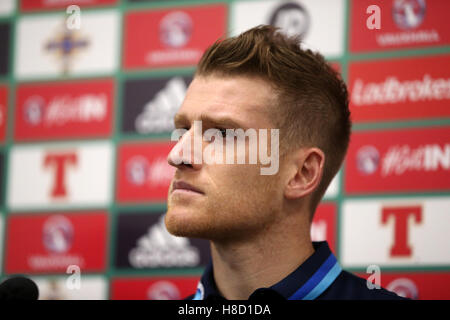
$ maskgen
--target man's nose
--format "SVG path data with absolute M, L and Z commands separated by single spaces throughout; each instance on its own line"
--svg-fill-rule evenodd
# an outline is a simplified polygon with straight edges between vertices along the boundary
M 202 146 L 201 148 L 202 136 L 196 138 L 200 140 L 200 148 L 195 148 L 194 139 L 193 128 L 184 132 L 178 141 L 172 149 L 169 154 L 167 160 L 170 165 L 180 169 L 184 167 L 189 167 L 195 169 L 200 169 L 202 162 Z

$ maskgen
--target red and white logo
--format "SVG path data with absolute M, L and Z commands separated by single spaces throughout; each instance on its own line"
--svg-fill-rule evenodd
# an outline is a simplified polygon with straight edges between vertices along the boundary
M 88 212 L 78 213 L 71 212 L 57 215 L 52 214 L 14 215 L 9 218 L 5 263 L 7 273 L 38 273 L 61 272 L 65 273 L 69 265 L 76 265 L 83 271 L 103 271 L 106 265 L 107 239 L 107 212 Z
M 167 157 L 174 143 L 135 143 L 133 144 L 125 144 L 119 147 L 119 155 L 117 199 L 121 202 L 137 202 L 158 201 L 165 202 L 167 199 L 168 188 L 173 177 L 175 169 L 167 163 Z
M 381 269 L 381 286 L 386 289 L 394 292 L 400 296 L 416 300 L 450 300 L 450 274 L 443 272 L 396 272 L 394 273 L 386 272 Z M 368 278 L 371 274 L 363 273 L 358 273 L 357 275 L 364 278 Z
M 369 6 L 374 4 L 374 1 L 368 0 L 352 1 L 351 9 L 350 48 L 352 52 L 364 52 L 391 49 L 449 45 L 450 41 L 450 31 L 448 27 L 448 22 L 447 13 L 450 9 L 450 3 L 446 1 L 402 0 L 384 0 L 376 2 L 380 9 L 380 30 L 366 28 L 366 21 L 371 17 L 366 11 Z
M 399 278 L 390 282 L 386 288 L 388 290 L 394 292 L 400 296 L 411 299 L 417 300 L 419 297 L 418 289 L 415 283 L 411 280 L 407 278 Z
M 43 242 L 44 246 L 49 252 L 54 253 L 63 253 L 68 251 L 73 244 L 74 232 L 73 226 L 69 219 L 62 215 L 51 216 L 44 224 L 43 229 Z
M 163 17 L 160 23 L 160 41 L 168 47 L 175 48 L 179 48 L 185 46 L 191 38 L 193 27 L 193 23 L 191 17 L 186 13 L 182 11 L 175 11 L 169 13 Z
M 350 106 L 353 122 L 386 121 L 391 120 L 414 119 L 437 118 L 450 116 L 448 105 L 450 101 L 450 56 L 435 56 L 434 57 L 401 59 L 370 62 L 360 62 L 352 63 L 349 70 Z
M 87 142 L 89 143 L 77 144 L 52 145 L 14 146 L 10 154 L 11 165 L 8 186 L 8 203 L 10 207 L 16 210 L 32 208 L 55 207 L 63 207 L 73 205 L 96 206 L 104 206 L 108 204 L 111 198 L 112 166 L 113 147 L 110 142 Z
M 148 290 L 147 293 L 148 300 L 179 300 L 183 298 L 184 297 L 181 297 L 180 293 L 176 285 L 171 282 L 167 281 L 158 281 L 151 285 Z
M 8 103 L 8 88 L 5 86 L 0 86 L 0 142 L 2 142 L 5 140 L 6 132 L 7 117 Z
M 110 79 L 92 81 L 37 84 L 27 84 L 19 85 L 17 92 L 17 105 L 15 119 L 15 139 L 20 141 L 24 140 L 55 139 L 96 137 L 108 137 L 111 133 L 112 127 L 114 82 Z
M 360 200 L 346 200 L 343 206 L 340 235 L 341 239 L 341 263 L 347 267 L 364 268 L 373 264 L 381 266 L 427 266 L 448 265 L 450 261 L 450 243 L 448 239 L 450 220 L 450 197 L 429 197 L 427 198 L 407 198 Z
M 153 10 L 129 12 L 125 17 L 125 38 L 124 67 L 128 69 L 133 68 L 147 68 L 187 65 L 195 65 L 200 59 L 205 49 L 226 33 L 226 7 L 222 3 L 202 6 L 190 7 L 181 7 L 176 10 Z M 141 32 L 145 30 L 150 32 Z
M 450 144 L 448 138 L 450 134 L 450 128 L 442 127 L 440 128 L 410 129 L 404 130 L 392 130 L 380 132 L 357 132 L 353 134 L 352 139 L 346 159 L 345 182 L 345 191 L 350 194 L 404 192 L 417 191 L 450 190 Z
M 174 278 L 117 278 L 112 280 L 111 285 L 111 299 L 116 300 L 178 300 L 183 299 L 195 293 L 197 285 L 199 281 L 199 277 L 178 277 Z

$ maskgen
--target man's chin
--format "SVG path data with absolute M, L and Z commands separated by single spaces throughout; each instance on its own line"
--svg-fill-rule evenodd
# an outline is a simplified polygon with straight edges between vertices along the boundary
M 197 219 L 193 215 L 192 209 L 180 208 L 171 208 L 170 206 L 165 216 L 165 224 L 168 232 L 175 236 L 184 237 L 198 237 L 198 231 L 199 225 Z

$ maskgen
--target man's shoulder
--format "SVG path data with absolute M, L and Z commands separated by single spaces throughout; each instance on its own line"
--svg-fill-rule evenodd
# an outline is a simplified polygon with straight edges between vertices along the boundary
M 404 298 L 399 296 L 395 293 L 382 288 L 369 288 L 366 280 L 344 270 L 343 270 L 333 283 L 318 299 L 335 300 L 333 299 L 340 300 L 407 300 Z

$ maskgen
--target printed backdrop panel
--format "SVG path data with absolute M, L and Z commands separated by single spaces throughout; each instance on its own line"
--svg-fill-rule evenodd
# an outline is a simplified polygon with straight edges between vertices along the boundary
M 24 146 L 16 146 L 11 150 L 9 162 L 11 163 L 9 175 L 8 192 L 8 205 L 14 210 L 48 207 L 61 208 L 73 206 L 107 206 L 111 199 L 111 189 L 113 166 L 113 146 L 109 141 L 99 142 L 76 143 L 66 144 L 48 144 Z
M 342 211 L 341 248 L 341 261 L 345 267 L 357 267 L 366 268 L 370 265 L 415 267 L 435 265 L 450 266 L 450 242 L 445 240 L 450 230 L 450 197 L 436 198 L 432 197 L 422 198 L 412 198 L 381 199 L 371 200 L 348 200 L 344 202 Z
M 118 64 L 119 46 L 120 17 L 115 10 L 84 12 L 80 29 L 67 28 L 67 17 L 63 14 L 21 16 L 17 22 L 17 36 L 15 62 L 15 76 L 21 79 L 64 76 L 71 75 L 82 75 L 114 72 Z

